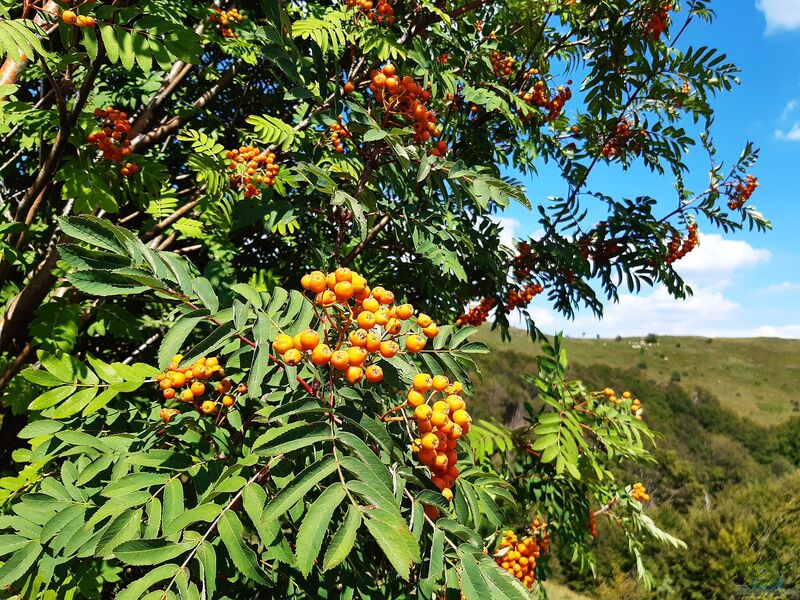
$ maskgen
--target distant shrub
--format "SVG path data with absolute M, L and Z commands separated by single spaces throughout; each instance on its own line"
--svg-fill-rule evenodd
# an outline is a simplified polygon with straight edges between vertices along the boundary
M 650 344 L 654 344 L 658 343 L 658 337 L 656 334 L 652 333 L 648 333 L 646 337 L 645 338 L 645 343 Z
M 617 335 L 615 338 L 615 341 L 620 342 L 618 341 L 622 341 L 622 337 L 621 335 Z
M 641 370 L 646 370 L 648 367 L 647 363 L 644 361 L 642 361 L 637 364 L 637 368 Z
M 681 374 L 677 371 L 673 371 L 670 377 L 670 381 L 675 382 L 677 382 L 676 383 L 681 381 Z
M 707 340 L 706 338 L 706 343 L 709 344 L 710 344 L 714 341 L 713 340 L 712 338 L 708 338 Z
M 680 342 L 676 342 L 675 346 L 676 348 L 680 348 L 681 346 Z

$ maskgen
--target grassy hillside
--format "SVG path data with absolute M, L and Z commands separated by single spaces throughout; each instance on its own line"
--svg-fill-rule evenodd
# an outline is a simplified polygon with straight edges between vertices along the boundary
M 617 475 L 622 482 L 642 481 L 653 498 L 645 510 L 658 522 L 689 545 L 687 549 L 674 549 L 653 543 L 645 545 L 645 563 L 658 584 L 652 592 L 645 591 L 635 580 L 635 565 L 626 554 L 627 542 L 612 519 L 598 519 L 599 536 L 593 546 L 597 567 L 597 579 L 572 567 L 568 552 L 556 543 L 551 559 L 554 598 L 572 598 L 570 590 L 596 600 L 656 600 L 678 598 L 693 600 L 723 600 L 759 585 L 778 585 L 789 594 L 800 595 L 800 489 L 800 413 L 793 410 L 799 396 L 788 384 L 800 374 L 800 341 L 770 340 L 731 340 L 663 337 L 649 345 L 640 340 L 566 340 L 572 377 L 583 381 L 591 389 L 633 390 L 642 400 L 647 424 L 659 434 L 652 452 L 657 462 L 651 465 L 620 465 Z M 522 424 L 521 402 L 536 393 L 523 376 L 536 373 L 536 347 L 518 331 L 511 344 L 502 344 L 497 335 L 484 328 L 479 335 L 494 351 L 479 357 L 478 365 L 485 377 L 477 382 L 471 410 L 477 418 L 491 418 L 515 427 Z
M 567 339 L 566 344 L 570 362 L 583 365 L 605 364 L 615 368 L 625 369 L 638 368 L 647 378 L 659 383 L 678 380 L 685 389 L 704 388 L 717 397 L 723 406 L 761 425 L 772 425 L 800 412 L 800 390 L 796 385 L 800 378 L 800 340 L 787 340 L 772 338 L 755 338 L 741 339 L 658 336 L 656 343 L 647 343 L 641 338 L 601 339 Z M 538 350 L 523 331 L 512 331 L 512 343 L 501 343 L 499 332 L 483 327 L 477 337 L 501 353 L 510 351 L 523 356 L 534 356 Z

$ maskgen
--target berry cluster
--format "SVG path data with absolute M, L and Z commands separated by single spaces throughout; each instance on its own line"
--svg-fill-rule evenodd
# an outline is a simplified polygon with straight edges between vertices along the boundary
M 528 104 L 546 110 L 546 121 L 552 121 L 559 117 L 567 101 L 571 99 L 572 95 L 571 88 L 568 86 L 572 83 L 570 79 L 567 86 L 557 86 L 556 91 L 553 95 L 544 80 L 538 80 L 527 90 L 520 90 L 516 95 Z M 522 78 L 527 82 L 531 77 L 539 74 L 539 70 L 535 68 L 530 68 Z
M 633 484 L 630 495 L 635 500 L 642 502 L 646 502 L 650 500 L 650 496 L 647 492 L 643 484 L 639 482 Z
M 745 179 L 738 181 L 734 187 L 733 192 L 728 203 L 729 209 L 734 210 L 741 208 L 749 199 L 755 191 L 759 184 L 757 178 L 751 175 L 747 175 Z
M 385 64 L 381 70 L 372 71 L 369 88 L 377 100 L 382 102 L 387 114 L 386 125 L 390 115 L 396 114 L 401 116 L 411 123 L 414 130 L 414 141 L 423 142 L 440 137 L 440 131 L 436 125 L 437 119 L 433 112 L 427 109 L 425 103 L 429 101 L 431 96 L 430 92 L 414 81 L 413 77 L 407 75 L 401 78 L 397 73 L 394 64 Z
M 630 140 L 636 137 L 642 137 L 646 136 L 646 130 L 634 130 L 629 121 L 623 120 L 618 123 L 614 133 L 604 144 L 601 150 L 601 155 L 605 158 L 612 158 L 620 154 L 621 150 L 627 146 Z M 633 151 L 638 151 L 641 144 L 637 141 L 633 147 Z
M 413 408 L 419 436 L 412 444 L 412 449 L 420 461 L 434 473 L 432 481 L 447 500 L 453 500 L 452 487 L 459 474 L 457 466 L 457 451 L 458 439 L 470 431 L 472 419 L 466 408 L 466 403 L 462 397 L 463 387 L 459 382 L 450 382 L 446 376 L 442 375 L 431 376 L 426 373 L 419 373 L 414 378 L 412 387 L 408 392 L 405 406 Z
M 488 319 L 489 313 L 496 304 L 496 299 L 487 297 L 480 300 L 479 303 L 462 315 L 456 320 L 456 324 L 462 326 L 467 325 L 476 326 L 476 327 L 481 325 Z
M 527 306 L 535 296 L 543 291 L 544 287 L 537 283 L 530 283 L 520 290 L 516 289 L 511 289 L 508 294 L 506 310 L 509 311 L 513 310 L 518 306 Z
M 103 119 L 102 129 L 87 136 L 87 141 L 96 145 L 102 153 L 103 159 L 119 164 L 124 158 L 132 153 L 130 140 L 132 129 L 126 113 L 109 106 L 105 109 L 98 108 L 94 112 L 96 117 Z M 120 169 L 120 175 L 129 176 L 139 172 L 138 164 L 127 162 Z
M 499 566 L 518 579 L 528 588 L 532 588 L 535 580 L 536 559 L 541 555 L 546 553 L 549 540 L 546 530 L 546 526 L 537 515 L 532 524 L 532 535 L 528 535 L 520 540 L 513 530 L 508 530 L 500 537 L 498 547 L 494 555 L 495 561 Z
M 67 25 L 74 25 L 78 27 L 87 27 L 92 28 L 96 26 L 96 21 L 92 16 L 78 15 L 75 11 L 67 9 L 61 13 L 61 21 Z
M 648 22 L 645 26 L 645 33 L 648 38 L 654 40 L 658 40 L 663 33 L 668 29 L 670 22 L 669 13 L 672 8 L 671 3 L 665 3 L 654 13 L 651 16 Z
M 608 400 L 610 402 L 616 406 L 619 406 L 624 401 L 631 401 L 630 409 L 636 418 L 641 420 L 641 416 L 643 411 L 641 403 L 638 398 L 633 398 L 631 392 L 627 391 L 623 391 L 621 398 L 617 397 L 615 391 L 611 388 L 605 388 L 602 393 Z
M 335 151 L 339 153 L 343 153 L 345 148 L 344 141 L 353 137 L 346 125 L 342 122 L 343 116 L 338 116 L 339 122 L 333 123 L 330 127 L 330 142 Z
M 279 165 L 275 163 L 276 155 L 252 146 L 241 146 L 240 148 L 226 151 L 225 156 L 229 161 L 228 168 L 232 171 L 236 171 L 230 175 L 232 183 L 245 188 L 245 196 L 249 198 L 260 195 L 261 191 L 257 184 L 273 186 L 280 169 Z
M 490 59 L 495 76 L 500 77 L 505 76 L 507 77 L 512 75 L 517 61 L 512 57 L 500 51 L 493 51 L 491 54 Z
M 375 362 L 382 358 L 393 358 L 401 349 L 399 341 L 404 338 L 405 350 L 410 353 L 420 352 L 428 341 L 438 335 L 439 329 L 429 316 L 420 313 L 409 326 L 404 326 L 415 314 L 414 306 L 407 304 L 395 305 L 393 292 L 379 286 L 370 289 L 365 278 L 344 267 L 326 275 L 318 270 L 302 276 L 301 284 L 304 289 L 315 294 L 314 302 L 320 309 L 322 333 L 309 329 L 293 337 L 283 334 L 279 335 L 272 345 L 287 365 L 296 365 L 306 359 L 317 366 L 330 364 L 334 371 L 342 372 L 348 381 L 355 384 L 365 378 L 375 384 L 383 379 L 383 371 Z
M 224 371 L 216 357 L 200 358 L 195 363 L 181 367 L 182 355 L 175 355 L 166 371 L 155 377 L 166 401 L 176 399 L 182 402 L 191 403 L 198 412 L 209 415 L 215 414 L 219 404 L 229 408 L 236 402 L 236 398 L 230 394 L 232 389 L 232 383 L 230 379 L 224 378 Z M 180 414 L 179 410 L 165 407 L 161 410 L 160 417 L 166 422 L 170 421 L 175 415 Z M 247 389 L 244 384 L 240 384 L 235 391 L 240 394 L 246 393 Z M 215 393 L 219 396 L 217 400 L 211 398 Z
M 244 16 L 235 8 L 228 10 L 223 10 L 219 8 L 215 8 L 215 13 L 209 16 L 209 21 L 212 23 L 217 24 L 221 35 L 226 38 L 235 38 L 239 36 L 231 29 L 237 24 L 243 22 Z
M 528 279 L 532 276 L 537 256 L 532 250 L 530 243 L 524 240 L 519 242 L 517 255 L 513 258 L 512 267 L 515 278 L 519 281 L 523 281 Z
M 684 239 L 678 231 L 674 233 L 671 240 L 668 245 L 668 250 L 665 262 L 670 265 L 683 257 L 694 249 L 698 242 L 697 225 L 693 223 L 687 226 L 688 236 Z
M 589 519 L 585 526 L 585 527 L 589 532 L 592 538 L 597 538 L 598 534 L 595 514 L 590 509 L 589 514 Z
M 377 0 L 377 4 L 371 0 L 346 0 L 347 7 L 358 9 L 362 14 L 371 21 L 377 24 L 384 23 L 391 24 L 395 22 L 394 9 L 388 0 Z
M 429 155 L 438 157 L 442 157 L 446 155 L 449 150 L 447 143 L 440 139 L 434 146 L 429 153 Z

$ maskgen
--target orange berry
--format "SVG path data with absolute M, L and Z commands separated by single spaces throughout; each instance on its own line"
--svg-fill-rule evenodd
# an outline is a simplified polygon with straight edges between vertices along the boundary
M 413 407 L 417 407 L 425 403 L 425 396 L 417 390 L 412 389 L 408 391 L 407 397 L 407 401 L 409 405 Z
M 210 357 L 205 359 L 205 366 L 208 368 L 212 368 L 218 365 L 219 365 L 219 360 L 215 357 Z
M 232 382 L 228 379 L 224 379 L 217 384 L 217 391 L 220 393 L 228 393 L 232 387 Z
M 310 290 L 311 288 L 311 278 L 310 274 L 305 274 L 301 279 L 301 286 L 306 290 Z
M 445 454 L 441 452 L 437 452 L 437 455 L 434 463 L 434 467 L 438 470 L 442 471 L 446 470 L 448 466 L 448 462 L 447 458 Z
M 432 386 L 432 379 L 430 375 L 426 373 L 420 373 L 414 376 L 413 383 L 413 387 L 417 390 L 424 393 L 428 391 Z
M 448 413 L 438 410 L 432 410 L 430 421 L 432 425 L 440 428 L 449 421 Z
M 181 414 L 177 409 L 163 408 L 160 411 L 160 417 L 164 422 L 168 422 L 176 415 Z
M 325 276 L 322 272 L 318 271 L 314 271 L 308 275 L 309 279 L 309 288 L 312 292 L 319 293 L 323 292 L 326 288 L 326 283 Z
M 370 297 L 362 300 L 362 306 L 364 310 L 373 313 L 377 311 L 380 307 L 379 301 L 374 297 Z
M 372 383 L 376 383 L 380 382 L 383 378 L 383 372 L 380 366 L 376 365 L 369 365 L 366 369 L 364 374 L 366 379 Z
M 61 18 L 64 23 L 68 25 L 72 25 L 76 24 L 77 19 L 77 15 L 74 11 L 70 10 L 64 10 L 61 14 Z
M 412 304 L 405 304 L 398 306 L 396 310 L 396 317 L 402 320 L 406 320 L 413 316 L 414 310 Z
M 337 300 L 336 295 L 332 290 L 325 290 L 317 295 L 316 300 L 317 303 L 325 307 L 329 307 L 336 303 Z
M 179 399 L 184 402 L 194 402 L 194 395 L 191 389 L 186 389 L 181 392 Z
M 349 334 L 348 338 L 350 342 L 353 346 L 362 347 L 366 346 L 368 335 L 368 331 L 359 328 Z
M 426 421 L 430 420 L 432 412 L 431 407 L 424 403 L 417 406 L 414 411 L 414 418 L 419 421 Z
M 353 277 L 353 273 L 349 268 L 341 267 L 336 269 L 334 273 L 335 278 L 337 282 L 351 282 Z
M 299 350 L 295 348 L 291 348 L 283 354 L 283 360 L 286 364 L 290 366 L 294 366 L 298 364 L 302 361 L 302 354 Z
M 226 407 L 230 407 L 234 405 L 236 401 L 235 397 L 229 395 L 225 395 L 222 400 L 222 404 Z
M 373 332 L 369 332 L 367 338 L 365 347 L 368 352 L 376 352 L 380 349 L 381 345 L 381 338 Z
M 339 350 L 332 353 L 330 362 L 334 368 L 344 371 L 349 365 L 349 355 L 347 351 Z
M 402 322 L 396 318 L 390 318 L 385 326 L 385 330 L 389 333 L 394 335 L 399 334 L 402 328 Z
M 450 413 L 450 408 L 448 404 L 445 400 L 439 400 L 434 402 L 431 409 L 441 411 L 449 415 Z
M 216 412 L 216 404 L 214 401 L 208 400 L 202 403 L 201 407 L 201 411 L 205 414 L 209 415 Z
M 313 349 L 311 356 L 311 360 L 313 364 L 318 365 L 322 365 L 326 364 L 330 362 L 333 354 L 330 348 L 327 344 L 320 344 Z
M 380 351 L 381 355 L 385 358 L 391 358 L 395 356 L 399 351 L 400 347 L 397 343 L 391 340 L 387 340 L 380 343 Z
M 345 375 L 348 380 L 352 383 L 358 383 L 363 378 L 364 370 L 359 366 L 354 366 L 352 365 L 347 367 Z
M 441 492 L 443 496 L 446 500 L 451 501 L 453 500 L 453 494 L 451 490 L 452 489 L 446 488 L 441 491 Z
M 354 293 L 354 289 L 352 284 L 348 281 L 342 281 L 337 283 L 336 284 L 334 290 L 336 297 L 339 302 L 343 302 L 353 297 Z
M 419 460 L 424 464 L 431 464 L 435 460 L 436 454 L 435 449 L 422 447 L 419 452 L 418 455 Z
M 292 338 L 293 346 L 294 349 L 302 351 L 303 349 L 302 343 L 301 340 L 301 334 L 299 333 Z
M 347 349 L 349 364 L 355 366 L 359 366 L 363 364 L 366 360 L 368 353 L 363 347 L 353 346 Z
M 300 342 L 303 350 L 312 350 L 318 346 L 320 342 L 320 336 L 317 332 L 312 329 L 308 329 L 300 334 Z
M 388 312 L 388 311 L 385 307 L 381 307 L 379 310 L 374 313 L 376 325 L 385 326 L 389 322 L 390 318 Z
M 174 398 L 176 394 L 175 389 L 171 388 L 167 388 L 163 390 L 162 394 L 164 398 L 164 399 L 169 400 Z
M 278 335 L 273 343 L 273 347 L 275 351 L 279 354 L 284 354 L 288 350 L 294 347 L 294 345 L 292 337 L 285 334 Z
M 395 75 L 396 71 L 396 67 L 392 64 L 391 63 L 387 63 L 387 64 L 383 66 L 381 70 L 383 74 L 387 77 L 391 77 Z
M 464 408 L 465 404 L 464 400 L 460 396 L 453 394 L 447 396 L 446 400 L 449 406 L 451 414 L 455 412 Z
M 439 332 L 439 327 L 435 324 L 431 324 L 423 329 L 423 334 L 429 338 L 433 338 L 437 336 Z
M 423 313 L 420 313 L 417 318 L 417 324 L 423 329 L 429 326 L 433 323 L 432 319 L 427 315 Z
M 191 386 L 190 390 L 193 396 L 196 397 L 202 396 L 205 392 L 206 388 L 205 384 L 200 381 L 195 381 Z
M 421 439 L 421 447 L 424 449 L 435 450 L 439 445 L 439 441 L 436 435 L 432 433 L 426 433 Z
M 355 89 L 355 85 L 351 82 L 349 81 L 344 84 L 343 89 L 344 93 L 347 94 L 351 94 Z
M 372 329 L 376 324 L 375 315 L 371 312 L 365 311 L 359 313 L 357 318 L 357 322 L 360 328 L 367 330 Z
M 418 353 L 424 348 L 426 343 L 426 339 L 418 335 L 410 335 L 406 340 L 406 349 L 411 353 Z
M 454 412 L 452 416 L 452 420 L 457 424 L 463 428 L 470 423 L 472 419 L 467 411 L 463 409 L 459 409 Z
M 449 385 L 449 381 L 447 377 L 443 375 L 437 375 L 432 378 L 432 387 L 437 391 L 443 391 Z

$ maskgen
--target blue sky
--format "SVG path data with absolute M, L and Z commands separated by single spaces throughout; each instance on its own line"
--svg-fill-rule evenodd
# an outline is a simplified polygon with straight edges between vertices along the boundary
M 773 222 L 773 230 L 767 233 L 745 232 L 724 235 L 701 222 L 701 245 L 675 266 L 692 286 L 695 296 L 685 301 L 672 300 L 662 289 L 647 290 L 636 296 L 623 295 L 618 305 L 607 305 L 604 319 L 598 322 L 589 311 L 580 312 L 573 322 L 554 313 L 543 299 L 535 300 L 530 309 L 543 331 L 563 330 L 569 335 L 601 336 L 658 334 L 724 336 L 772 336 L 800 338 L 800 192 L 797 185 L 800 172 L 800 0 L 718 0 L 712 4 L 718 16 L 711 25 L 695 24 L 687 34 L 686 43 L 716 47 L 741 68 L 741 85 L 716 99 L 717 114 L 713 134 L 719 149 L 718 160 L 736 159 L 745 141 L 752 140 L 761 150 L 760 160 L 753 171 L 761 183 L 750 201 Z M 621 177 L 618 170 L 606 169 L 593 174 L 588 187 L 616 195 L 634 196 L 642 193 L 673 200 L 672 182 L 637 168 Z M 566 187 L 556 174 L 544 166 L 538 176 L 523 180 L 532 201 L 545 203 L 548 196 L 566 195 Z M 537 231 L 536 215 L 516 205 L 500 216 L 507 238 L 529 236 Z M 698 191 L 707 183 L 707 162 L 700 149 L 693 150 L 687 162 L 696 168 L 686 185 Z

